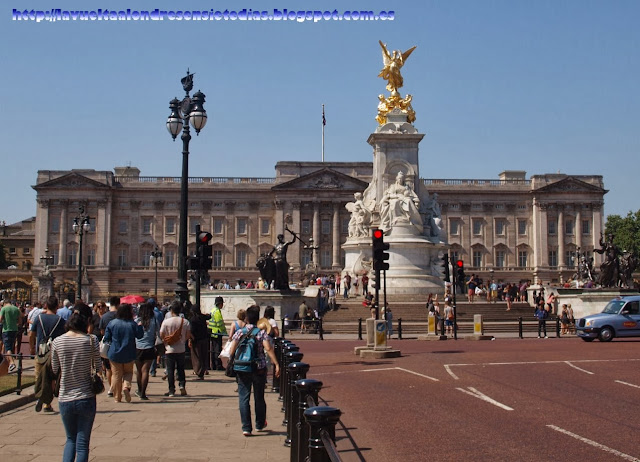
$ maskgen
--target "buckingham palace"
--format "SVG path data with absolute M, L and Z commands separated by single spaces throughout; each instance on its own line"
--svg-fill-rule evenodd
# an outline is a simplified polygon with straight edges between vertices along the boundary
M 56 293 L 66 296 L 73 292 L 76 278 L 79 241 L 72 226 L 81 206 L 89 219 L 83 245 L 84 286 L 92 300 L 131 293 L 151 295 L 157 278 L 159 300 L 171 300 L 176 288 L 180 199 L 180 177 L 146 177 L 137 167 L 117 167 L 112 171 L 80 170 L 39 170 L 36 181 L 37 207 L 33 256 L 48 256 L 48 269 L 54 277 Z M 463 260 L 468 272 L 502 281 L 562 282 L 573 276 L 577 250 L 591 254 L 598 245 L 603 226 L 604 184 L 600 175 L 536 174 L 527 179 L 525 171 L 504 171 L 495 179 L 418 179 L 414 187 L 418 195 L 431 194 L 438 202 L 452 260 Z M 195 254 L 195 229 L 197 224 L 213 235 L 211 280 L 256 280 L 259 275 L 255 263 L 260 254 L 271 251 L 278 235 L 285 233 L 285 226 L 297 232 L 304 241 L 315 243 L 310 250 L 297 241 L 289 247 L 290 281 L 298 281 L 309 263 L 314 261 L 320 273 L 338 273 L 344 268 L 344 252 L 341 247 L 348 238 L 350 214 L 345 205 L 372 180 L 372 162 L 308 162 L 280 161 L 275 166 L 275 177 L 252 178 L 232 177 L 190 177 L 188 211 L 189 235 L 188 254 Z M 33 276 L 43 271 L 45 259 L 33 258 Z M 600 255 L 593 254 L 598 264 Z

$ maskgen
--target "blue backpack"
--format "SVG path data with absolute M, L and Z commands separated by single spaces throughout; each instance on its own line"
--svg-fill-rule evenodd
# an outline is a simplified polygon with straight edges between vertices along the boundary
M 237 372 L 254 372 L 257 370 L 258 356 L 258 350 L 256 335 L 260 332 L 259 328 L 255 327 L 249 332 L 244 328 L 245 332 L 241 338 L 235 352 L 233 369 Z

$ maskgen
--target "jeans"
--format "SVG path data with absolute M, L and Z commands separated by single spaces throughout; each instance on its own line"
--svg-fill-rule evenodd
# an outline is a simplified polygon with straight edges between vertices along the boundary
M 180 388 L 185 388 L 186 383 L 185 372 L 185 353 L 166 353 L 166 361 L 168 380 L 169 393 L 175 393 L 175 369 L 177 368 L 178 383 Z
M 63 454 L 63 462 L 84 462 L 88 461 L 89 455 L 89 445 L 92 428 L 96 413 L 96 397 L 82 399 L 66 402 L 59 402 L 59 409 L 60 413 L 67 437 Z
M 222 362 L 219 356 L 222 351 L 222 336 L 211 336 L 211 370 L 224 370 Z
M 265 369 L 260 373 L 254 373 L 238 372 L 237 377 L 240 415 L 242 424 L 242 431 L 252 432 L 250 397 L 252 386 L 253 388 L 256 422 L 256 429 L 262 429 L 266 421 L 266 404 L 264 396 L 265 388 L 267 380 L 267 370 Z
M 546 320 L 539 320 L 538 329 L 538 335 L 540 338 L 541 334 L 541 330 L 546 338 L 547 335 L 546 324 Z

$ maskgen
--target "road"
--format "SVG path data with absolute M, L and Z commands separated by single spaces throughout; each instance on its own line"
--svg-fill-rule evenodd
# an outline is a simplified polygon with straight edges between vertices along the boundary
M 434 342 L 393 340 L 391 346 L 401 350 L 403 357 L 383 360 L 363 360 L 353 354 L 353 346 L 362 346 L 363 342 L 302 340 L 296 341 L 311 367 L 307 377 L 323 380 L 321 399 L 343 411 L 342 426 L 337 429 L 338 446 L 344 461 L 447 461 L 451 460 L 562 461 L 640 461 L 640 445 L 636 433 L 640 428 L 640 353 L 638 340 L 616 340 L 610 343 L 586 343 L 576 338 L 546 339 L 500 339 L 482 342 L 466 340 Z

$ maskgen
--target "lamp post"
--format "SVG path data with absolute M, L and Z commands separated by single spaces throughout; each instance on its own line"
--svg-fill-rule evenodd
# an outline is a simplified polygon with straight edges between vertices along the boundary
M 207 116 L 203 106 L 205 95 L 198 90 L 191 99 L 189 94 L 193 87 L 193 75 L 187 71 L 187 75 L 180 80 L 186 95 L 181 102 L 176 98 L 170 101 L 171 113 L 167 120 L 166 125 L 174 141 L 182 130 L 181 140 L 183 141 L 182 160 L 181 195 L 178 259 L 178 270 L 176 295 L 183 303 L 188 297 L 186 261 L 187 255 L 188 211 L 188 167 L 189 145 L 191 139 L 189 122 L 197 133 L 206 125 Z
M 49 262 L 53 260 L 53 256 L 49 256 L 49 249 L 47 246 L 45 249 L 45 256 L 43 256 L 39 257 L 40 260 L 44 262 L 44 271 L 46 272 L 48 270 Z
M 90 229 L 90 225 L 89 216 L 85 214 L 84 206 L 79 206 L 79 214 L 74 218 L 73 229 L 74 233 L 79 236 L 78 262 L 77 263 L 78 268 L 77 285 L 77 300 L 82 300 L 82 269 L 83 247 L 83 237 Z
M 158 262 L 160 258 L 162 258 L 163 254 L 158 248 L 156 244 L 154 251 L 151 252 L 151 258 L 153 259 L 155 267 L 155 273 L 154 294 L 154 298 L 157 303 L 158 297 L 157 299 L 158 281 Z

